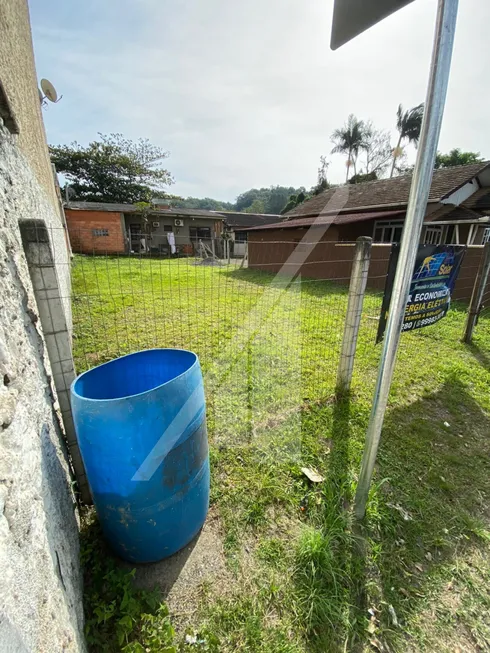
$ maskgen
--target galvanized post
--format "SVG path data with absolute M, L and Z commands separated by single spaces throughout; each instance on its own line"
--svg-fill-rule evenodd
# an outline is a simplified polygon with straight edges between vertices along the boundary
M 359 520 L 364 517 L 378 447 L 393 374 L 406 304 L 429 194 L 444 108 L 450 70 L 458 5 L 458 0 L 439 0 L 432 60 L 425 108 L 416 162 L 413 175 L 406 218 L 402 236 L 400 252 L 393 288 L 392 296 L 375 391 L 355 500 L 355 515 Z
M 484 247 L 482 257 L 476 278 L 473 290 L 463 337 L 463 342 L 470 343 L 472 339 L 473 331 L 479 315 L 486 285 L 488 281 L 490 270 L 490 242 L 487 242 Z
M 348 303 L 340 358 L 337 377 L 337 386 L 336 391 L 338 396 L 348 393 L 350 389 L 363 304 L 369 269 L 371 254 L 372 239 L 366 236 L 357 238 L 354 255 L 349 290 Z

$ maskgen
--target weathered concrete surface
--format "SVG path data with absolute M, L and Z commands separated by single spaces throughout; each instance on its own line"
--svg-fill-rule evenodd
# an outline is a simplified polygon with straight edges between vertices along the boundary
M 28 0 L 0 0 L 0 78 L 19 128 L 18 146 L 26 158 L 39 183 L 43 188 L 47 197 L 52 204 L 54 210 L 58 210 L 58 200 L 53 179 L 53 174 L 48 153 L 40 103 L 38 93 L 38 81 L 35 67 L 29 18 Z
M 7 99 L 14 120 L 18 127 L 18 134 L 15 139 L 17 157 L 10 153 L 8 161 L 1 161 L 7 170 L 11 170 L 11 176 L 18 184 L 31 183 L 31 178 L 37 188 L 43 189 L 39 199 L 42 204 L 42 212 L 51 231 L 52 246 L 56 256 L 57 270 L 67 322 L 71 331 L 70 278 L 69 256 L 66 248 L 67 236 L 64 227 L 64 216 L 55 180 L 55 174 L 50 160 L 38 91 L 38 79 L 35 66 L 27 0 L 0 0 L 0 81 Z M 29 165 L 26 167 L 17 165 L 16 161 L 19 157 Z M 28 218 L 38 217 L 37 210 L 33 215 L 23 216 Z M 45 204 L 50 205 L 50 210 L 46 210 Z M 24 175 L 24 169 L 29 173 Z
M 30 279 L 21 243 L 17 220 L 36 216 L 54 224 L 56 220 L 55 209 L 44 193 L 26 160 L 16 147 L 14 138 L 0 125 L 0 460 L 0 651 L 39 653 L 84 650 L 82 631 L 83 625 L 82 594 L 76 514 L 70 487 L 69 471 L 61 436 L 52 404 L 51 386 L 45 367 L 49 370 Z
M 136 566 L 135 586 L 149 590 L 158 587 L 167 603 L 174 627 L 181 632 L 193 625 L 193 619 L 205 594 L 206 587 L 210 586 L 217 595 L 225 596 L 227 589 L 233 586 L 233 578 L 227 567 L 218 517 L 211 508 L 202 530 L 187 546 L 169 558 L 156 563 Z M 126 567 L 132 567 L 128 563 L 120 562 Z

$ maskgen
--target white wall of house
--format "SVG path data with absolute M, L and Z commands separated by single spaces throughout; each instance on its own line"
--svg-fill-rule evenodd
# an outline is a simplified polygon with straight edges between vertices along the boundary
M 461 204 L 477 191 L 481 188 L 476 178 L 471 181 L 465 184 L 459 189 L 453 193 L 447 198 L 441 201 L 442 204 L 448 204 L 458 206 Z

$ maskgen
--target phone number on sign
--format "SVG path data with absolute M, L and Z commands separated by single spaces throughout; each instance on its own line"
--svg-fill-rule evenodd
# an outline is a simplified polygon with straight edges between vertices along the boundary
M 406 331 L 422 327 L 427 326 L 436 322 L 443 318 L 446 313 L 442 312 L 434 316 L 422 319 L 416 321 L 408 322 L 403 324 L 402 331 Z

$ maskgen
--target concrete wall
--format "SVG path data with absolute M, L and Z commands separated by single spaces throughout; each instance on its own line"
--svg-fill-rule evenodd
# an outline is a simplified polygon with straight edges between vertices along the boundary
M 30 167 L 53 207 L 58 211 L 58 199 L 53 181 L 53 175 L 46 143 L 46 139 L 38 91 L 39 82 L 35 68 L 27 0 L 0 0 L 0 78 L 19 128 L 17 145 L 28 161 Z
M 47 198 L 44 187 L 30 169 L 30 164 L 15 145 L 15 139 L 0 125 L 0 295 L 3 301 L 0 316 L 0 570 L 0 647 L 2 651 L 27 652 L 84 651 L 82 593 L 76 511 L 70 486 L 71 477 L 57 415 L 53 408 L 53 392 L 50 380 L 51 372 L 18 227 L 18 220 L 34 216 L 52 223 L 54 208 Z
M 74 253 L 124 253 L 126 249 L 126 242 L 124 234 L 124 216 L 118 212 L 65 209 L 66 218 L 71 245 Z M 102 230 L 106 230 L 107 234 L 100 235 Z
M 69 254 L 67 250 L 67 235 L 64 226 L 64 216 L 56 188 L 55 179 L 49 155 L 38 92 L 38 81 L 35 66 L 27 0 L 0 0 L 0 81 L 8 107 L 1 106 L 3 116 L 11 111 L 11 122 L 15 122 L 19 130 L 15 137 L 15 150 L 10 150 L 7 160 L 3 159 L 0 163 L 17 185 L 35 186 L 39 191 L 39 200 L 51 234 L 52 244 L 57 260 L 57 272 L 60 282 L 66 319 L 71 328 L 71 307 L 69 298 L 71 285 L 70 277 Z M 3 134 L 9 131 L 3 128 Z

